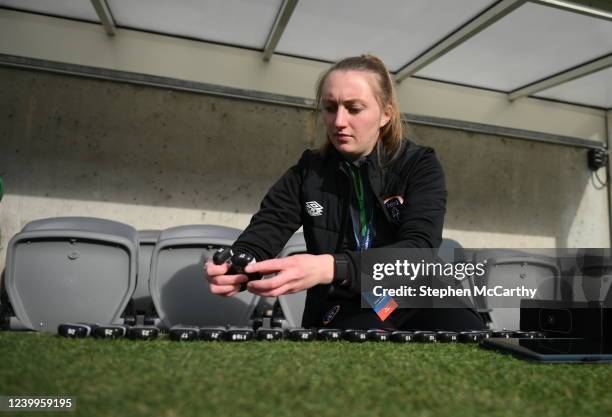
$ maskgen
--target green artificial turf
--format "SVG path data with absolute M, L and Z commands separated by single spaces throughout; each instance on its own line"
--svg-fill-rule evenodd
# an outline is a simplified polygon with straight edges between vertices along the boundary
M 49 334 L 0 332 L 0 395 L 70 395 L 76 397 L 77 412 L 43 414 L 50 416 L 64 415 L 101 416 L 289 416 L 296 415 L 319 416 L 514 416 L 597 416 L 612 415 L 612 365 L 558 365 L 531 363 L 471 345 L 459 344 L 416 344 L 325 342 L 174 342 L 164 339 L 149 342 L 124 340 L 66 339 Z M 23 412 L 25 417 L 44 413 Z

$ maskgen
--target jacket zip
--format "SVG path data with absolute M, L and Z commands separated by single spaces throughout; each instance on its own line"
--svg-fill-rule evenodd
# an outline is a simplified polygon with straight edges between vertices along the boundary
M 345 194 L 345 198 L 341 200 L 341 222 L 339 234 L 337 243 L 335 253 L 340 253 L 345 236 L 346 232 L 346 227 L 350 210 L 350 203 L 352 198 L 353 188 L 350 182 L 349 175 L 345 170 L 343 165 L 340 165 L 340 170 L 343 174 L 345 180 L 349 183 L 347 188 L 348 190 Z

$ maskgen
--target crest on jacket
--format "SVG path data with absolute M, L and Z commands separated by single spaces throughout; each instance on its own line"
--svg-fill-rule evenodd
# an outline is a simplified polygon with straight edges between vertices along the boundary
M 305 203 L 306 210 L 309 215 L 314 217 L 315 216 L 319 216 L 323 215 L 323 206 L 322 206 L 316 201 L 310 201 Z

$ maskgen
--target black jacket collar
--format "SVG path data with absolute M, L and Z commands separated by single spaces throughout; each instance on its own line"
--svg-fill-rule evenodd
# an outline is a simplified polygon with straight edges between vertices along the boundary
M 373 168 L 377 170 L 381 168 L 379 154 L 381 151 L 379 149 L 381 145 L 379 140 L 371 153 L 364 157 L 359 159 L 358 167 L 365 163 L 368 168 Z M 329 148 L 329 156 L 340 169 L 345 170 L 342 168 L 345 162 L 350 163 L 332 144 Z M 360 161 L 363 159 L 363 162 Z

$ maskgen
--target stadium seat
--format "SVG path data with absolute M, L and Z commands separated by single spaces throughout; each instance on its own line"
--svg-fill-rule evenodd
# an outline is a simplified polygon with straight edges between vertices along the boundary
M 578 249 L 576 255 L 576 267 L 573 275 L 571 281 L 574 297 L 574 301 L 603 301 L 612 289 L 612 259 L 610 249 L 596 248 L 589 248 L 587 249 Z
M 23 328 L 40 331 L 55 332 L 59 324 L 65 322 L 93 322 L 101 324 L 119 324 L 136 286 L 138 241 L 136 230 L 127 225 L 105 219 L 82 217 L 60 217 L 32 221 L 11 239 L 7 249 L 6 270 L 6 289 L 15 318 L 11 320 L 10 328 L 18 329 Z
M 218 248 L 231 246 L 240 234 L 240 230 L 228 227 L 208 225 L 186 225 L 167 229 L 162 231 L 152 253 L 149 286 L 151 296 L 162 327 L 168 327 L 177 324 L 204 326 L 224 325 L 245 326 L 250 324 L 251 316 L 257 304 L 259 297 L 247 291 L 242 292 L 233 297 L 221 297 L 210 293 L 208 283 L 204 276 L 203 264 Z
M 554 300 L 559 299 L 560 285 L 560 273 L 556 258 L 550 256 L 530 254 L 522 251 L 505 249 L 487 249 L 474 252 L 474 263 L 485 263 L 485 274 L 481 277 L 477 277 L 472 280 L 472 285 L 480 286 L 484 285 L 490 288 L 500 285 L 506 288 L 510 288 L 523 285 L 528 288 L 538 288 L 536 299 Z M 487 297 L 477 295 L 474 299 L 478 312 L 488 318 L 491 328 L 498 330 L 505 329 L 518 329 L 520 322 L 520 309 L 516 300 L 511 301 L 499 297 L 493 302 Z

